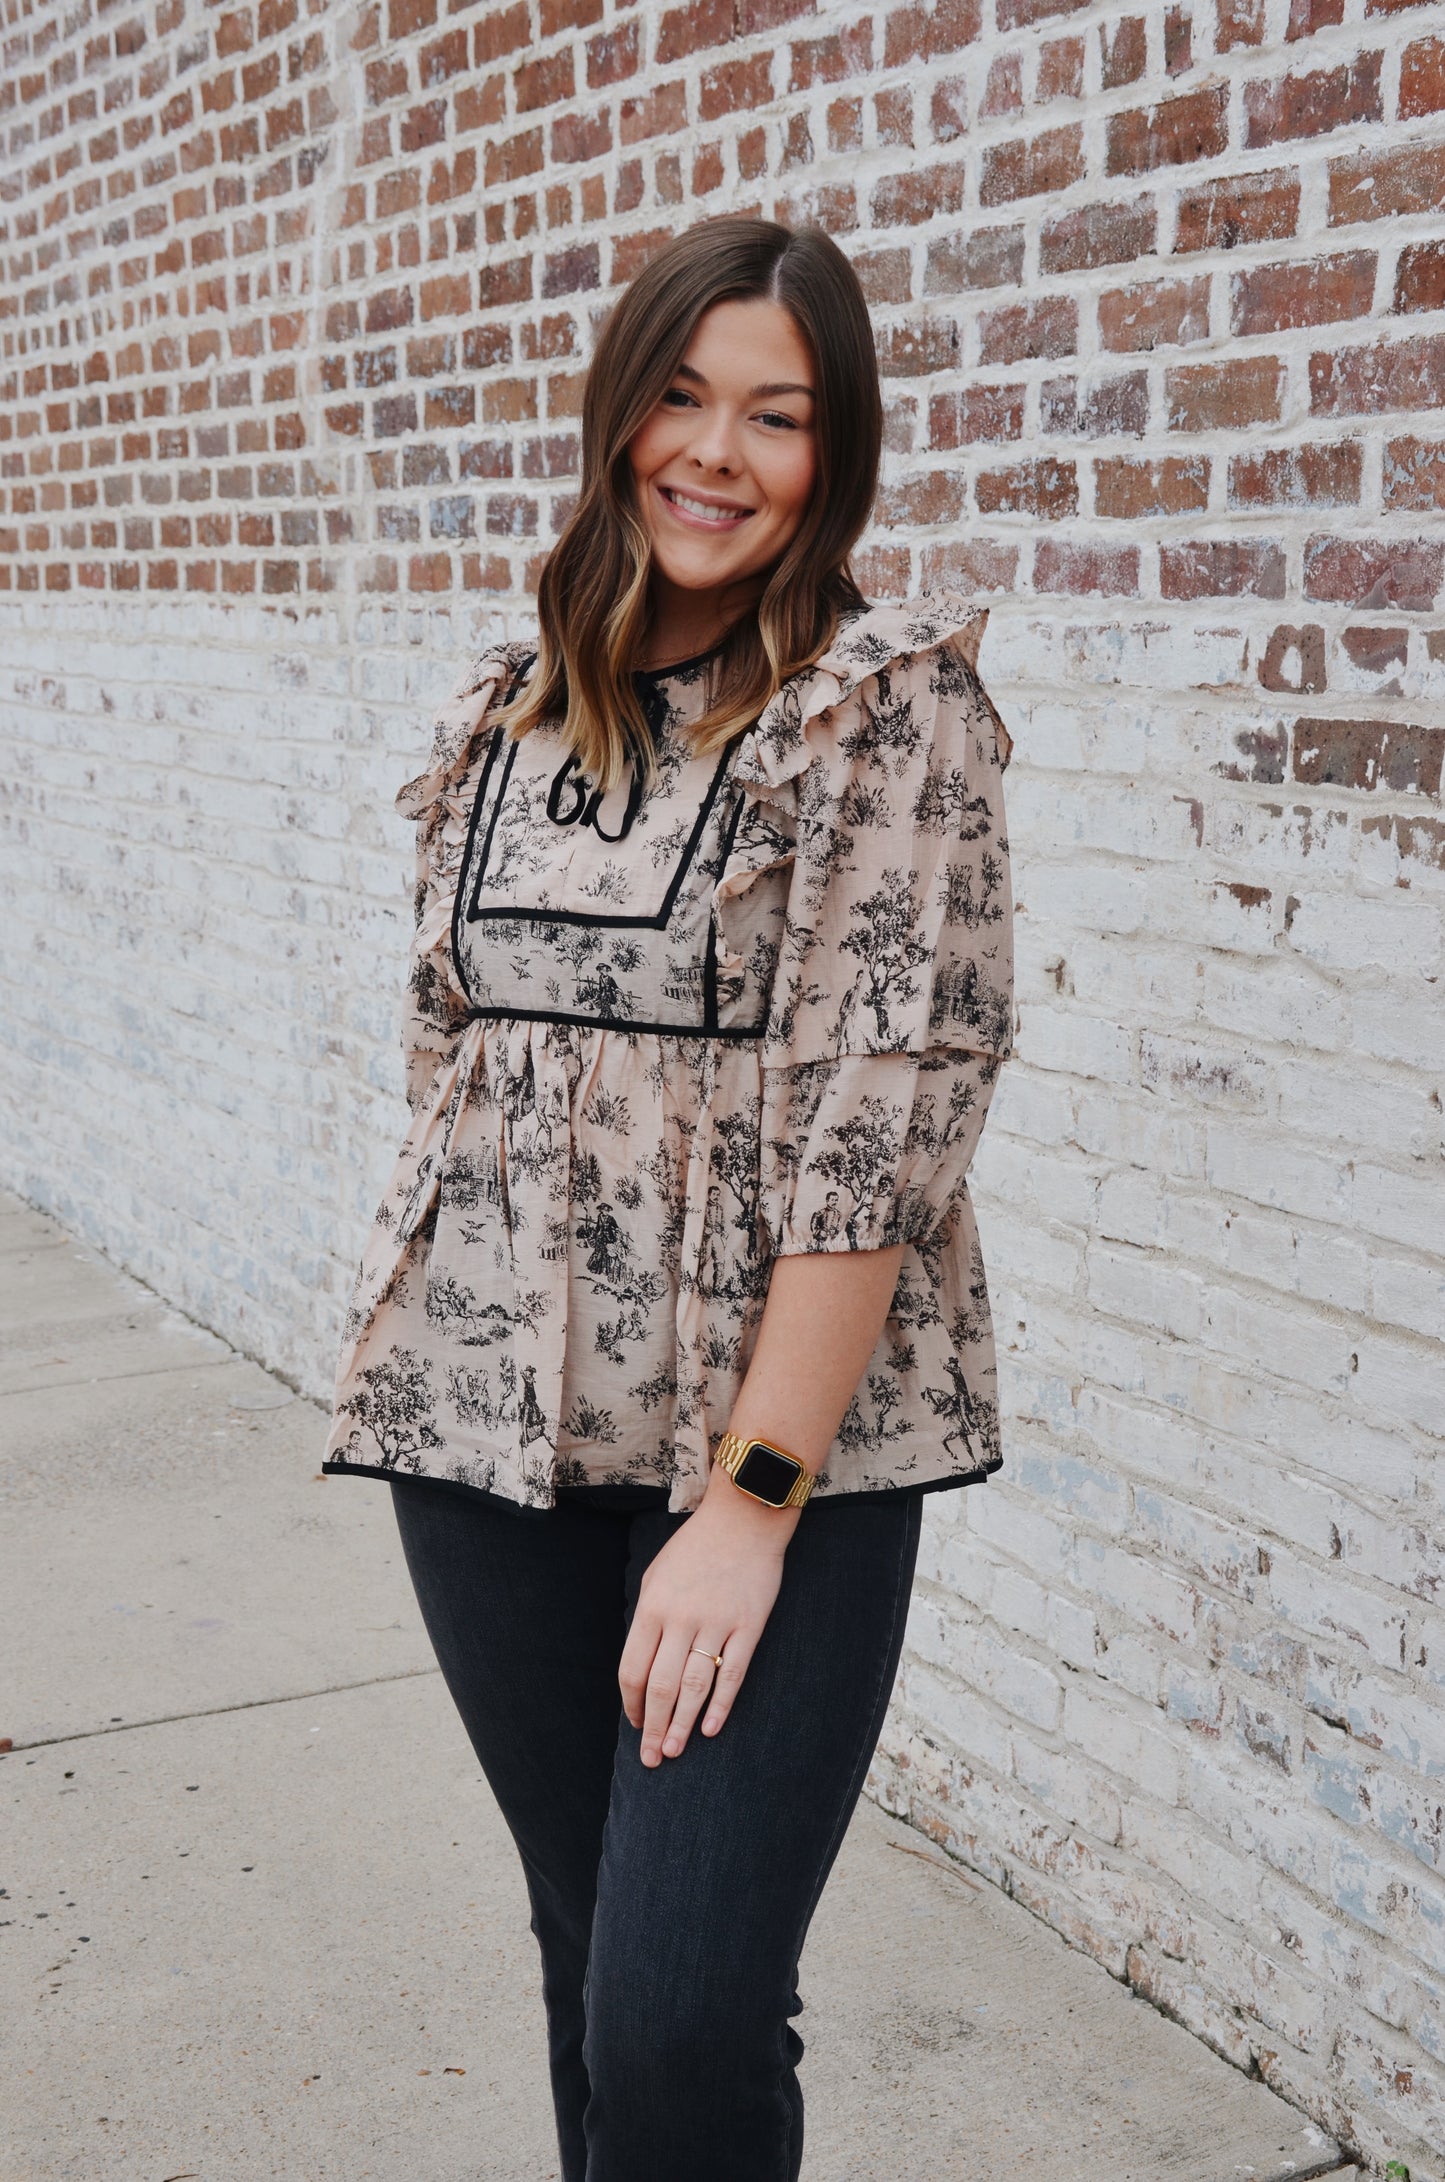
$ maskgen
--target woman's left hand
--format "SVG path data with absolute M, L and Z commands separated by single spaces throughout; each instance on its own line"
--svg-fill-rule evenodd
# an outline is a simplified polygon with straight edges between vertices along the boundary
M 770 1509 L 750 1499 L 721 1471 L 714 1473 L 701 1504 L 647 1566 L 620 1666 L 619 1681 L 627 1720 L 642 1732 L 641 1759 L 649 1768 L 681 1753 L 706 1702 L 702 1734 L 716 1735 L 727 1718 L 779 1591 L 786 1547 L 800 1511 Z M 713 1656 L 722 1655 L 714 1684 Z

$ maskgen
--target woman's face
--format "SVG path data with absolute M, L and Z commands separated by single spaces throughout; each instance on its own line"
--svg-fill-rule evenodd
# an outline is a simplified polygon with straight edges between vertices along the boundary
M 733 586 L 772 567 L 796 535 L 810 502 L 816 481 L 815 370 L 808 346 L 790 313 L 772 301 L 754 299 L 719 302 L 702 317 L 667 392 L 628 445 L 638 509 L 651 541 L 656 572 L 683 591 L 709 591 Z

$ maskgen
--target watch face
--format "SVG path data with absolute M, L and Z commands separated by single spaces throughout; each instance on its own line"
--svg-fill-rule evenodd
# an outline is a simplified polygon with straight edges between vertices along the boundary
M 735 1484 L 772 1506 L 782 1505 L 799 1477 L 802 1466 L 792 1458 L 760 1442 L 753 1442 L 735 1475 Z

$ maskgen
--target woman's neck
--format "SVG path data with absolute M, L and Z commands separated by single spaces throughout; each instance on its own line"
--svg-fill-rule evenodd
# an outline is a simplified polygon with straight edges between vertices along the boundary
M 684 590 L 656 574 L 651 588 L 649 621 L 641 646 L 638 667 L 654 669 L 699 656 L 717 646 L 734 622 L 760 597 L 761 585 L 751 581 L 707 591 Z

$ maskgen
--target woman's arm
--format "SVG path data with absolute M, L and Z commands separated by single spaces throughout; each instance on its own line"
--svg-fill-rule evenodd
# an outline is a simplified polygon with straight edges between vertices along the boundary
M 786 1545 L 798 1520 L 811 1520 L 808 1510 L 766 1508 L 738 1489 L 725 1471 L 714 1468 L 700 1506 L 648 1566 L 618 1675 L 629 1722 L 642 1730 L 642 1762 L 650 1767 L 682 1751 L 713 1684 L 712 1655 L 724 1655 L 701 1732 L 714 1735 L 724 1724 L 778 1592 Z M 774 1441 L 817 1474 L 880 1336 L 893 1297 L 905 1245 L 872 1250 L 789 1254 L 775 1258 L 754 1353 L 729 1419 L 731 1430 Z

